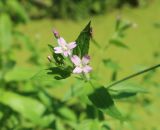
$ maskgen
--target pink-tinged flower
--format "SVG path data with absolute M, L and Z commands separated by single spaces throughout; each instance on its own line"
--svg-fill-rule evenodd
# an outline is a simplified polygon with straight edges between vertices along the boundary
M 77 55 L 73 55 L 71 58 L 71 60 L 74 64 L 76 66 L 74 70 L 73 69 L 73 73 L 77 73 L 78 74 L 83 72 L 84 73 L 89 73 L 92 69 L 93 68 L 88 65 L 90 60 L 90 57 L 88 56 L 83 56 L 83 57 L 81 60 Z
M 67 42 L 66 42 L 62 37 L 58 38 L 58 44 L 59 46 L 58 47 L 54 47 L 54 48 L 55 53 L 59 54 L 57 53 L 62 54 L 66 57 L 70 55 L 71 55 L 73 48 L 77 47 L 76 46 L 76 42 L 70 42 L 68 45 Z
M 56 39 L 57 37 L 57 39 L 60 38 L 59 32 L 57 30 L 53 29 L 53 33 Z

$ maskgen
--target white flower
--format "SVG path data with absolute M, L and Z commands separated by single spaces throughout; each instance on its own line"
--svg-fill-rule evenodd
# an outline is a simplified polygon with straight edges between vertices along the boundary
M 76 46 L 76 42 L 70 42 L 68 45 L 67 42 L 66 42 L 62 37 L 58 38 L 58 44 L 59 46 L 58 47 L 54 47 L 54 48 L 55 53 L 59 54 L 57 53 L 62 54 L 66 57 L 70 55 L 71 55 L 73 48 L 77 47 Z
M 73 69 L 73 73 L 77 73 L 78 74 L 83 72 L 84 73 L 89 73 L 92 69 L 93 68 L 88 65 L 90 60 L 90 57 L 88 56 L 83 56 L 82 60 L 76 55 L 75 55 L 71 57 L 71 60 L 74 64 L 76 66 L 74 70 Z

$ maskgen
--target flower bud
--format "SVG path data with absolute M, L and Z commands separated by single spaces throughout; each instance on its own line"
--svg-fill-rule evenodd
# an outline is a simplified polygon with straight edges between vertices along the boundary
M 50 63 L 52 60 L 50 55 L 48 57 L 47 55 L 47 59 L 49 60 Z
M 59 32 L 57 30 L 53 29 L 53 33 L 56 39 L 57 37 L 57 39 L 60 38 Z
M 90 31 L 90 35 L 92 39 L 93 37 L 93 28 L 91 26 Z

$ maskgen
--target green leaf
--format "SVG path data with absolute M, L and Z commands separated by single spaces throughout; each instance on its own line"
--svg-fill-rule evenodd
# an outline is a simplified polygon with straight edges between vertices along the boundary
M 33 122 L 35 123 L 39 123 L 39 120 L 41 120 L 41 117 L 45 110 L 45 106 L 44 106 L 38 101 L 34 99 L 20 95 L 12 92 L 6 91 L 5 91 L 1 89 L 0 92 L 1 97 L 0 100 L 1 103 L 6 105 L 8 106 L 15 111 L 21 114 L 24 118 L 28 119 Z
M 149 92 L 145 89 L 141 87 L 143 86 L 137 84 L 128 82 L 123 82 L 125 83 L 118 84 L 109 88 L 111 94 L 114 99 L 121 99 L 128 98 L 134 96 L 138 93 L 145 93 Z
M 59 87 L 64 85 L 65 82 L 66 84 L 65 78 L 68 78 L 69 77 L 68 73 L 69 75 L 68 71 L 66 72 L 62 70 L 59 71 L 61 72 L 56 72 L 60 70 L 56 68 L 58 67 L 54 67 L 54 70 L 50 69 L 52 70 L 48 69 L 42 69 L 39 71 L 37 71 L 31 79 L 31 81 L 38 84 L 38 85 L 52 87 Z
M 122 21 L 119 27 L 119 31 L 123 32 L 131 27 L 132 27 L 132 23 L 128 21 Z
M 100 130 L 101 128 L 100 129 L 101 126 L 99 121 L 97 120 L 86 120 L 82 121 L 77 127 L 76 130 Z
M 11 20 L 9 16 L 10 15 L 4 14 L 2 13 L 0 16 L 0 51 L 5 52 L 10 50 L 12 43 L 12 39 L 13 41 L 12 36 L 12 25 Z
M 123 47 L 121 48 L 129 49 L 127 45 L 124 44 L 124 43 L 117 39 L 111 39 L 110 42 L 110 44 L 114 45 L 118 47 Z
M 116 71 L 120 70 L 120 68 L 118 64 L 110 59 L 103 59 L 103 62 L 106 67 L 110 68 L 114 71 Z
M 45 106 L 49 108 L 49 107 L 53 107 L 52 106 L 53 99 L 49 96 L 51 95 L 47 95 L 49 94 L 47 93 L 42 89 L 43 90 L 39 90 L 38 95 L 38 96 L 40 100 Z
M 38 120 L 36 121 L 38 121 L 37 124 L 43 127 L 47 127 L 49 125 L 54 121 L 55 121 L 56 118 L 55 115 L 51 114 L 47 115 L 46 115 L 42 117 Z
M 111 90 L 119 92 L 132 93 L 147 93 L 148 91 L 140 85 L 133 83 L 127 82 L 123 82 L 125 83 L 118 84 L 108 89 Z
M 18 2 L 19 1 L 14 0 L 9 1 L 11 0 L 7 1 L 7 5 L 9 12 L 10 10 L 10 14 L 11 14 L 18 19 L 15 20 L 21 20 L 22 22 L 26 22 L 30 19 L 29 18 L 26 11 L 25 11 L 23 6 Z
M 89 48 L 90 37 L 91 37 L 90 31 L 91 27 L 90 28 L 91 21 L 90 21 L 80 34 L 77 39 L 76 41 L 77 45 L 75 49 L 73 50 L 73 54 L 77 55 L 81 57 L 83 57 L 83 56 L 88 54 Z
M 52 67 L 47 70 L 49 70 L 48 74 L 51 76 L 55 76 L 53 77 L 57 80 L 65 79 L 69 77 L 70 77 L 72 70 L 73 69 L 69 66 L 68 66 L 64 68 L 54 67 Z
M 65 119 L 73 121 L 76 121 L 77 119 L 75 113 L 72 111 L 73 110 L 66 107 L 61 107 L 63 108 L 59 108 L 58 111 L 58 112 L 60 115 L 61 116 Z
M 38 69 L 31 67 L 33 68 L 27 67 L 20 67 L 16 66 L 16 67 L 6 73 L 5 78 L 6 81 L 24 81 L 28 80 L 34 76 L 34 75 L 38 70 Z
M 105 113 L 106 113 L 111 116 L 117 119 L 122 120 L 123 120 L 123 118 L 121 114 L 118 110 L 114 104 L 114 102 L 110 94 L 107 89 L 102 86 L 103 87 L 101 87 L 97 89 L 91 94 L 90 93 L 89 98 L 93 105 L 94 105 L 100 110 Z

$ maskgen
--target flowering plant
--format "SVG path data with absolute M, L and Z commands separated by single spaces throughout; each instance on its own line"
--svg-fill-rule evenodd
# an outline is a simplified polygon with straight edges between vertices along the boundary
M 160 66 L 160 65 L 157 65 L 126 77 L 120 80 L 114 82 L 108 85 L 103 85 L 94 80 L 96 79 L 91 75 L 90 74 L 94 68 L 92 68 L 89 64 L 90 61 L 89 50 L 90 41 L 96 45 L 96 47 L 101 48 L 101 46 L 94 40 L 91 25 L 90 27 L 91 22 L 89 22 L 85 28 L 82 31 L 78 37 L 74 42 L 67 43 L 64 39 L 64 38 L 60 36 L 58 32 L 54 30 L 53 32 L 56 39 L 57 39 L 58 45 L 59 46 L 54 47 L 51 45 L 48 46 L 51 48 L 53 58 L 53 60 L 51 56 L 48 56 L 49 61 L 54 63 L 55 67 L 50 68 L 49 71 L 52 71 L 52 75 L 56 73 L 55 79 L 59 79 L 57 80 L 68 78 L 72 74 L 76 74 L 81 81 L 77 81 L 79 82 L 83 82 L 83 88 L 84 90 L 82 95 L 86 97 L 87 97 L 87 104 L 93 105 L 94 106 L 103 113 L 105 114 L 106 113 L 111 116 L 122 121 L 123 120 L 125 120 L 125 118 L 119 111 L 116 107 L 114 101 L 114 97 L 121 95 L 125 96 L 126 93 L 131 94 L 141 92 L 147 92 L 143 88 L 139 88 L 132 84 L 128 84 L 118 85 L 121 83 L 129 79 L 156 68 Z M 124 35 L 125 30 L 126 30 L 134 25 L 136 25 L 126 21 L 128 22 L 122 22 L 118 17 L 116 25 L 115 33 L 111 39 L 110 39 L 109 43 L 106 47 L 101 49 L 103 53 L 103 51 L 112 45 L 126 49 L 128 49 L 128 46 L 122 42 Z M 116 78 L 115 77 L 119 68 L 117 64 L 111 60 L 109 59 L 103 59 L 103 62 L 105 66 L 111 66 L 113 70 L 113 82 Z M 89 89 L 89 91 L 85 91 L 85 89 Z M 56 76 L 59 75 L 59 77 Z

